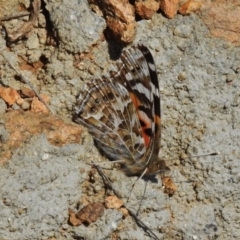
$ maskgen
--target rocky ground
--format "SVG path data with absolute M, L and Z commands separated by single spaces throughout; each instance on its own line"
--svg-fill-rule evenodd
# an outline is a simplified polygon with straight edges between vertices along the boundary
M 113 39 L 106 41 L 103 34 L 106 24 L 104 18 L 93 12 L 84 0 L 79 4 L 75 1 L 44 1 L 46 5 L 28 36 L 13 43 L 6 42 L 4 34 L 0 37 L 0 48 L 5 57 L 15 66 L 48 101 L 53 114 L 49 113 L 43 106 L 33 108 L 33 97 L 28 95 L 20 98 L 14 90 L 20 91 L 29 85 L 24 84 L 2 56 L 0 56 L 0 83 L 3 88 L 11 88 L 17 100 L 11 104 L 7 103 L 2 96 L 0 100 L 0 189 L 0 240 L 17 239 L 21 240 L 30 239 L 154 239 L 153 235 L 145 231 L 124 209 L 105 208 L 102 216 L 88 225 L 72 226 L 69 221 L 69 208 L 76 211 L 90 203 L 96 202 L 105 203 L 105 197 L 114 193 L 107 191 L 101 178 L 88 162 L 109 161 L 100 155 L 86 129 L 72 122 L 72 110 L 79 92 L 85 82 L 102 75 L 108 75 L 108 71 L 113 68 L 123 46 Z M 177 188 L 173 196 L 166 195 L 159 175 L 152 179 L 142 179 L 138 181 L 127 204 L 159 239 L 237 239 L 240 235 L 239 172 L 240 160 L 240 49 L 232 43 L 220 38 L 213 37 L 202 19 L 198 15 L 193 13 L 188 16 L 177 15 L 172 19 L 168 19 L 160 13 L 155 13 L 150 20 L 140 20 L 136 22 L 136 35 L 131 46 L 141 43 L 147 46 L 153 54 L 157 68 L 160 83 L 162 112 L 162 132 L 160 156 L 167 161 L 171 169 L 170 176 Z M 107 165 L 112 169 L 104 171 L 116 189 L 121 193 L 121 199 L 126 202 L 136 177 L 126 177 L 119 168 Z M 14 14 L 20 11 L 19 2 L 12 0 L 1 4 L 1 16 Z M 14 19 L 5 23 L 7 30 L 11 31 L 28 19 Z M 219 155 L 194 158 L 189 156 L 206 154 L 219 151 Z M 28 6 L 30 2 L 23 1 Z

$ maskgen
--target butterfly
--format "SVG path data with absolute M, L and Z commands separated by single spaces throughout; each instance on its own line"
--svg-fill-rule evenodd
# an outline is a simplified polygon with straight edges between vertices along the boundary
M 153 57 L 148 48 L 143 45 L 124 50 L 121 55 L 120 60 L 117 64 L 117 71 L 110 72 L 110 77 L 101 77 L 87 83 L 85 87 L 78 97 L 73 118 L 75 122 L 88 128 L 89 133 L 93 136 L 96 145 L 106 157 L 112 160 L 123 160 L 123 169 L 126 175 L 139 175 L 144 174 L 149 175 L 167 171 L 169 170 L 165 161 L 160 159 L 158 155 L 160 147 L 161 127 L 161 118 L 159 86 L 155 63 Z

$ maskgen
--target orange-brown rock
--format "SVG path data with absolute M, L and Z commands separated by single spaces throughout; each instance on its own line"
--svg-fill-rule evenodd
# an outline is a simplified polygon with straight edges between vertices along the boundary
M 141 18 L 146 19 L 150 19 L 154 13 L 158 11 L 159 7 L 160 7 L 159 2 L 157 2 L 154 0 L 148 0 L 146 1 L 140 1 L 135 3 L 135 6 L 136 12 Z
M 104 208 L 103 204 L 99 203 L 91 203 L 81 209 L 76 215 L 76 218 L 80 220 L 81 223 L 90 224 L 93 222 L 98 221 L 96 220 L 102 216 L 104 212 Z
M 23 95 L 24 97 L 33 98 L 35 95 L 34 91 L 28 88 L 24 87 L 23 87 L 20 92 L 22 96 Z
M 183 15 L 188 15 L 192 12 L 194 12 L 200 9 L 202 5 L 202 3 L 198 1 L 190 0 L 189 0 L 186 2 L 180 7 L 178 12 Z
M 75 210 L 73 210 L 69 208 L 68 210 L 69 216 L 69 223 L 73 226 L 78 226 L 82 224 L 82 221 L 76 217 L 76 215 L 74 211 Z
M 41 112 L 46 113 L 50 111 L 48 109 L 43 102 L 39 101 L 40 100 L 36 97 L 33 97 L 33 99 L 31 103 L 31 111 L 36 112 Z M 49 101 L 49 97 L 47 95 L 43 94 L 41 96 L 45 103 L 47 103 Z
M 109 196 L 105 198 L 105 204 L 106 208 L 111 209 L 118 209 L 123 205 L 123 201 L 114 195 L 115 196 Z
M 51 144 L 58 146 L 62 146 L 69 143 L 79 143 L 80 141 L 82 130 L 81 126 L 66 123 L 52 114 L 46 113 L 36 113 L 28 111 L 8 111 L 4 117 L 5 127 L 9 135 L 8 139 L 4 142 L 0 142 L 0 147 L 3 151 L 0 152 L 0 163 L 6 162 L 10 158 L 13 151 L 17 148 L 21 147 L 25 141 L 35 135 L 40 135 L 38 134 L 44 133 Z
M 103 6 L 108 7 L 104 9 L 105 14 L 112 16 L 116 19 L 119 19 L 120 21 L 128 24 L 134 22 L 135 20 L 134 8 L 131 4 L 130 5 L 128 0 L 103 0 L 102 3 Z
M 177 12 L 179 5 L 179 0 L 161 0 L 160 9 L 161 7 L 161 9 L 168 18 L 173 18 L 177 13 Z
M 166 176 L 167 177 L 162 177 L 162 183 L 164 187 L 164 192 L 170 196 L 171 196 L 175 193 L 177 189 L 175 184 L 174 183 L 171 178 Z
M 91 0 L 91 4 L 96 4 L 103 13 L 109 28 L 112 32 L 115 37 L 123 42 L 128 43 L 132 42 L 136 33 L 136 29 L 135 16 L 134 7 L 130 4 L 128 0 L 109 0 L 95 1 Z
M 7 103 L 10 105 L 12 105 L 20 98 L 21 98 L 18 92 L 14 89 L 10 88 L 0 87 L 0 98 L 1 98 Z
M 208 1 L 203 4 L 201 8 L 197 13 L 202 19 L 209 29 L 212 34 L 217 37 L 224 38 L 232 43 L 236 46 L 240 46 L 240 12 L 239 1 L 233 0 L 227 0 L 229 1 L 221 0 L 217 0 L 215 1 Z
M 132 42 L 134 39 L 136 32 L 136 23 L 134 22 L 130 24 L 128 24 L 121 22 L 120 21 L 115 19 L 111 17 L 107 17 L 107 24 L 112 31 L 115 36 L 123 42 L 128 43 Z

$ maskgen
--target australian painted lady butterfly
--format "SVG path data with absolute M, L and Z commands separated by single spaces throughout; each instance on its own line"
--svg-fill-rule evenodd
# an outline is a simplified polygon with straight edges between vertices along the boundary
M 164 161 L 159 159 L 158 155 L 160 146 L 160 139 L 161 129 L 159 85 L 154 60 L 148 48 L 140 44 L 138 47 L 124 50 L 121 56 L 121 62 L 117 64 L 118 72 L 110 72 L 111 78 L 104 77 L 98 78 L 87 84 L 84 90 L 79 95 L 75 109 L 74 121 L 87 127 L 94 139 L 98 148 L 108 157 L 115 160 L 124 160 L 124 170 L 127 175 L 140 175 L 144 172 L 147 174 L 154 174 L 164 171 L 169 170 Z

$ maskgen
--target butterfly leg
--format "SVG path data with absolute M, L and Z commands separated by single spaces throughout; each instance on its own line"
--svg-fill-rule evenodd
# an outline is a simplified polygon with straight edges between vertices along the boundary
M 136 181 L 133 183 L 132 188 L 131 190 L 128 198 L 127 201 L 128 202 L 130 198 L 134 188 L 138 180 L 143 178 L 143 177 L 146 173 L 148 170 L 148 168 L 145 168 L 145 169 L 141 175 L 140 174 L 140 178 L 139 176 Z
M 100 162 L 97 163 L 91 162 L 90 163 L 88 162 L 87 164 L 95 166 L 99 166 L 103 164 L 107 164 L 111 163 L 109 164 L 121 163 L 125 163 L 125 160 L 116 160 L 112 161 Z M 106 169 L 105 167 L 104 169 Z

